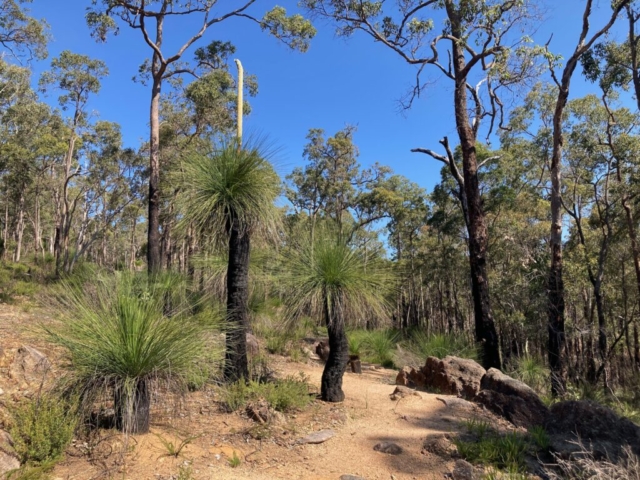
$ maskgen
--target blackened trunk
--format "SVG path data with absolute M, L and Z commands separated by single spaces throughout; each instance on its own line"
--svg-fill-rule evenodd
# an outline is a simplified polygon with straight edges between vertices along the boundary
M 486 258 L 488 237 L 479 184 L 476 150 L 476 127 L 471 125 L 467 103 L 467 73 L 464 47 L 460 41 L 452 39 L 453 64 L 455 75 L 454 103 L 456 124 L 463 160 L 464 193 L 468 210 L 469 255 L 474 308 L 476 341 L 482 345 L 482 365 L 487 368 L 501 368 L 499 340 L 491 312 Z M 463 38 L 460 15 L 451 2 L 446 2 L 447 12 L 451 25 L 453 36 L 457 38 Z M 479 107 L 477 103 L 476 114 Z
M 139 434 L 148 433 L 149 429 L 150 406 L 151 398 L 147 379 L 139 379 L 130 392 L 122 386 L 117 388 L 114 393 L 114 403 L 116 427 L 125 433 L 130 434 Z
M 330 351 L 322 376 L 321 385 L 321 400 L 329 402 L 342 402 L 345 397 L 342 387 L 343 376 L 346 370 L 349 360 L 349 348 L 344 325 L 344 321 L 338 317 L 335 313 L 330 312 L 325 303 L 325 318 L 327 323 Z
M 242 379 L 249 380 L 249 375 L 247 353 L 246 334 L 248 327 L 248 280 L 250 253 L 250 237 L 248 232 L 242 232 L 236 222 L 232 222 L 230 229 L 229 248 L 229 257 L 227 275 L 227 320 L 226 347 L 224 371 L 224 377 L 227 382 L 234 382 Z

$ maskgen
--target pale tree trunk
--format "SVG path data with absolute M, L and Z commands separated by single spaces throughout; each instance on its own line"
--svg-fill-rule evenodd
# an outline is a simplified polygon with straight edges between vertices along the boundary
M 18 205 L 18 218 L 16 232 L 16 247 L 14 257 L 14 262 L 20 262 L 21 256 L 22 243 L 24 230 L 24 195 L 21 193 Z
M 581 33 L 574 53 L 567 61 L 560 80 L 556 77 L 555 72 L 551 69 L 553 78 L 558 88 L 558 92 L 553 119 L 553 150 L 550 168 L 551 190 L 551 221 L 550 236 L 551 262 L 548 279 L 548 331 L 549 335 L 548 354 L 551 373 L 551 391 L 554 396 L 563 393 L 565 389 L 565 374 L 562 358 L 565 341 L 565 310 L 563 272 L 562 241 L 562 175 L 561 168 L 563 148 L 563 141 L 562 118 L 569 95 L 571 79 L 577 65 L 583 54 L 590 49 L 596 40 L 607 32 L 613 25 L 620 11 L 628 4 L 630 0 L 624 0 L 617 5 L 608 23 L 587 41 L 587 36 L 590 28 L 589 21 L 591 15 L 593 0 L 587 0 L 582 18 L 583 22 Z

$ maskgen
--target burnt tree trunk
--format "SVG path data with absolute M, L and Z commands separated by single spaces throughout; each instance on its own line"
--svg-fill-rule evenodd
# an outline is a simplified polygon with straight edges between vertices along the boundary
M 339 307 L 334 306 L 330 309 L 325 294 L 324 316 L 328 331 L 330 349 L 328 358 L 323 371 L 321 382 L 321 400 L 329 402 L 342 402 L 345 397 L 342 387 L 343 376 L 347 368 L 349 360 L 349 349 L 344 322 L 338 313 Z
M 248 232 L 242 231 L 236 221 L 231 221 L 229 240 L 229 255 L 227 275 L 227 319 L 226 348 L 224 370 L 224 377 L 227 382 L 234 382 L 242 379 L 249 380 L 249 374 L 247 354 L 246 334 L 248 326 L 248 317 L 247 313 L 249 292 L 248 287 L 249 262 L 250 258 L 250 237 Z
M 117 428 L 125 433 L 132 434 L 143 434 L 149 432 L 149 422 L 151 397 L 147 379 L 139 379 L 131 392 L 122 386 L 116 388 L 114 394 L 115 423 Z

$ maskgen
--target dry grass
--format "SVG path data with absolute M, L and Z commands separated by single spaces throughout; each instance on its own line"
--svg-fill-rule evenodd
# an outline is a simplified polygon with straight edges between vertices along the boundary
M 580 447 L 581 452 L 572 459 L 568 460 L 556 457 L 556 463 L 545 470 L 551 480 L 640 480 L 640 458 L 631 451 L 630 447 L 624 447 L 622 456 L 616 460 L 611 459 L 597 460 L 580 440 L 575 443 Z

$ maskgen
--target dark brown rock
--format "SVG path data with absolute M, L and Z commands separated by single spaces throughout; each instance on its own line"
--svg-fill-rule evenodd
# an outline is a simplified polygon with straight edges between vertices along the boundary
M 414 396 L 412 397 L 422 398 L 420 394 L 411 388 L 399 385 L 395 389 L 391 395 L 390 393 L 390 399 L 394 401 L 404 398 Z
M 446 458 L 454 457 L 457 453 L 457 448 L 451 440 L 449 434 L 433 434 L 425 439 L 421 452 L 423 454 L 431 454 Z
M 399 385 L 414 388 L 424 388 L 426 384 L 425 380 L 425 376 L 423 372 L 414 368 L 408 366 L 404 366 L 399 372 L 396 378 L 396 385 Z
M 403 452 L 402 448 L 398 445 L 394 443 L 390 442 L 381 442 L 377 444 L 372 448 L 376 451 L 392 455 L 398 455 Z
M 474 400 L 488 408 L 492 412 L 506 419 L 516 426 L 528 428 L 543 425 L 548 413 L 548 409 L 533 390 L 525 384 L 504 374 L 497 369 L 491 368 L 483 377 L 481 383 L 482 390 Z
M 451 356 L 448 356 L 441 360 L 435 357 L 428 357 L 422 371 L 425 377 L 425 387 L 436 390 L 441 394 L 455 395 L 470 399 L 474 398 L 480 390 L 480 383 L 482 378 L 486 373 L 485 369 L 473 360 L 460 358 Z
M 566 401 L 557 403 L 550 408 L 544 426 L 550 437 L 552 450 L 561 457 L 568 458 L 581 453 L 582 448 L 576 444 L 579 438 L 582 446 L 597 459 L 608 457 L 614 461 L 622 454 L 623 447 L 628 445 L 636 455 L 640 455 L 640 427 L 626 418 L 620 417 L 609 408 L 587 401 Z
M 321 360 L 326 363 L 327 359 L 328 360 L 330 349 L 328 340 L 322 340 L 316 345 L 315 349 L 316 353 Z

